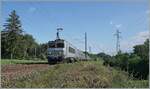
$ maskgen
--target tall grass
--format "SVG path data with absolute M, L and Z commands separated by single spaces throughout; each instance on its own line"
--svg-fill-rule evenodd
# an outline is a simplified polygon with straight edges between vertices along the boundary
M 34 73 L 33 74 L 29 76 L 19 77 L 15 79 L 12 81 L 2 82 L 2 87 L 7 87 L 24 88 L 117 88 L 140 87 L 148 87 L 148 81 L 144 80 L 139 80 L 141 81 L 134 80 L 131 78 L 129 78 L 127 73 L 122 71 L 117 70 L 110 67 L 107 67 L 103 66 L 101 62 L 97 61 L 88 61 L 86 62 L 80 62 L 72 63 L 66 64 L 68 63 L 61 64 L 57 64 L 49 68 L 48 70 Z

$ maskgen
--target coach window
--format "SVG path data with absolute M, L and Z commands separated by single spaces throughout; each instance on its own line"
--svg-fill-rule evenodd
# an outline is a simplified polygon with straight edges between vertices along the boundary
M 71 47 L 69 47 L 69 52 L 71 53 L 75 53 L 75 49 L 74 49 Z

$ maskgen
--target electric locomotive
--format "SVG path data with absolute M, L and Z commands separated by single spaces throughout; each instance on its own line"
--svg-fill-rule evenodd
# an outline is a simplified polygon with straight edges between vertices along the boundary
M 89 56 L 85 56 L 85 55 L 82 51 L 78 49 L 70 43 L 67 41 L 63 39 L 60 39 L 59 36 L 59 31 L 63 29 L 62 28 L 58 28 L 57 31 L 57 36 L 56 40 L 52 41 L 49 41 L 48 43 L 48 47 L 47 51 L 48 55 L 47 54 L 48 62 L 51 63 L 55 63 L 60 62 L 66 60 L 70 62 L 72 62 L 80 60 L 88 60 L 90 59 Z

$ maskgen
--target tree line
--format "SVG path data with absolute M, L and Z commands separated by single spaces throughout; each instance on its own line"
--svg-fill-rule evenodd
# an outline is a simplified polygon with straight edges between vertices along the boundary
M 104 53 L 100 53 L 96 55 L 104 60 L 104 63 L 103 64 L 107 66 L 115 67 L 120 69 L 126 71 L 132 76 L 139 79 L 149 79 L 149 39 L 148 39 L 144 42 L 145 43 L 140 45 L 136 45 L 132 48 L 134 48 L 132 53 L 123 53 L 121 52 L 114 56 L 111 56 Z
M 46 55 L 47 43 L 43 44 L 38 44 L 35 40 L 32 35 L 25 33 L 23 29 L 22 30 L 22 26 L 19 16 L 17 15 L 15 10 L 13 10 L 10 14 L 8 18 L 6 19 L 6 23 L 4 23 L 3 27 L 5 28 L 1 30 L 1 55 L 2 59 L 21 59 L 40 58 L 45 59 Z

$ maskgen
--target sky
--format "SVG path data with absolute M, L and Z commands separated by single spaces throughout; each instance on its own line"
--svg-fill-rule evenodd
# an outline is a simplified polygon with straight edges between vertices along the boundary
M 148 16 L 150 13 L 149 7 L 148 0 L 144 0 L 140 2 L 131 2 L 127 1 L 121 2 L 91 2 L 74 2 L 62 2 L 42 1 L 38 2 L 34 1 L 30 2 L 26 1 L 22 2 L 16 1 L 3 1 L 2 4 L 2 24 L 6 23 L 6 19 L 8 18 L 10 13 L 12 10 L 16 10 L 17 14 L 21 17 L 19 18 L 21 21 L 23 30 L 27 33 L 33 35 L 33 36 L 38 43 L 45 43 L 51 40 L 55 40 L 56 38 L 56 29 L 60 27 L 64 29 L 60 33 L 60 37 L 68 41 L 78 48 L 82 50 L 84 50 L 84 37 L 85 31 L 87 34 L 88 44 L 88 48 L 91 47 L 91 52 L 94 53 L 104 52 L 108 54 L 113 55 L 116 53 L 116 39 L 115 35 L 116 29 L 119 29 L 121 38 L 120 39 L 120 49 L 124 52 L 132 52 L 133 48 L 134 45 L 141 44 L 145 41 L 146 37 L 147 39 L 149 34 Z

